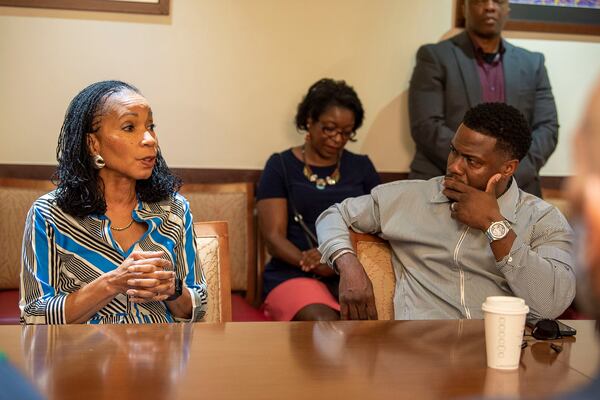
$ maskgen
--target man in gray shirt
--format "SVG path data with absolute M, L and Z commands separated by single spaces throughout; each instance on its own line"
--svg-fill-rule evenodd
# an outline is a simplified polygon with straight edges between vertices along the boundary
M 446 175 L 425 181 L 415 180 L 398 181 L 378 186 L 368 195 L 348 199 L 327 209 L 318 219 L 316 226 L 323 262 L 327 262 L 340 273 L 340 301 L 342 318 L 357 319 L 377 319 L 371 283 L 353 251 L 349 238 L 348 226 L 356 231 L 377 234 L 390 243 L 396 280 L 394 306 L 396 319 L 427 319 L 482 318 L 481 305 L 487 296 L 500 295 L 518 296 L 524 299 L 534 316 L 556 318 L 571 304 L 575 294 L 575 278 L 572 268 L 572 230 L 562 214 L 554 207 L 540 199 L 519 189 L 512 176 L 531 145 L 531 132 L 523 115 L 514 107 L 501 103 L 483 103 L 469 110 L 451 142 Z

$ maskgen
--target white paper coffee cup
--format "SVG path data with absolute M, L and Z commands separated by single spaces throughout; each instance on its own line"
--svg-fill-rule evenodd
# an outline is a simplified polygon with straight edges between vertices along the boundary
M 481 307 L 484 312 L 487 362 L 487 366 L 491 368 L 502 369 L 517 369 L 519 365 L 520 356 L 526 316 L 530 309 L 521 298 L 505 296 L 492 296 L 487 298 Z

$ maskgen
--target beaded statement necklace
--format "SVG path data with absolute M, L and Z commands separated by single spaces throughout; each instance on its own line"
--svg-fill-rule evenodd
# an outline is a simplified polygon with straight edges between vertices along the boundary
M 302 155 L 304 164 L 303 173 L 306 178 L 311 182 L 315 183 L 316 188 L 323 191 L 326 187 L 328 185 L 332 186 L 339 182 L 341 177 L 340 170 L 340 165 L 341 157 L 342 156 L 338 157 L 338 161 L 335 169 L 332 174 L 327 176 L 324 178 L 319 178 L 317 174 L 313 173 L 312 169 L 310 167 L 306 162 L 305 150 L 305 146 L 302 146 Z

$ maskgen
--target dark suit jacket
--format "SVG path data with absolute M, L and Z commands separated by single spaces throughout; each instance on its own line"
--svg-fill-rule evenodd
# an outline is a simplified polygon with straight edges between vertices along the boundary
M 417 53 L 417 60 L 410 83 L 409 96 L 409 112 L 412 137 L 416 143 L 416 153 L 411 164 L 410 178 L 425 179 L 445 174 L 450 142 L 468 109 L 482 102 L 482 92 L 476 65 L 476 59 L 473 44 L 465 31 L 440 43 L 421 46 Z M 532 129 L 532 144 L 526 157 L 521 161 L 515 177 L 520 188 L 537 196 L 542 196 L 538 173 L 555 149 L 558 138 L 558 125 L 556 108 L 542 54 L 531 52 L 513 45 L 503 40 L 505 51 L 503 58 L 506 102 L 520 110 L 524 114 Z

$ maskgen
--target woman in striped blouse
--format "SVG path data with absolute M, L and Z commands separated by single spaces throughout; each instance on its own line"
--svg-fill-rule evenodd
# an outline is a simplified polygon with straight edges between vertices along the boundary
M 20 306 L 22 323 L 34 324 L 91 323 L 144 323 L 200 320 L 205 313 L 207 298 L 205 279 L 196 255 L 192 218 L 188 202 L 179 194 L 180 180 L 171 173 L 160 153 L 151 109 L 147 101 L 134 86 L 118 81 L 103 81 L 88 86 L 73 99 L 67 111 L 60 135 L 57 151 L 58 167 L 55 176 L 58 188 L 36 200 L 28 213 L 23 241 Z

